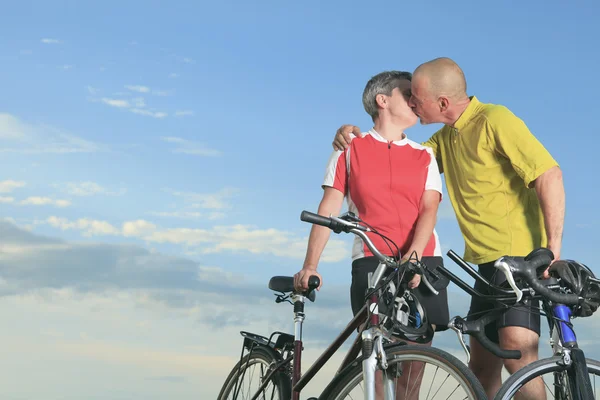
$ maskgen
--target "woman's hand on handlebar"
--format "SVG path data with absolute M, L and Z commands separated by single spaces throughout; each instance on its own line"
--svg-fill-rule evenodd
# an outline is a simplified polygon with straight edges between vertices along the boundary
M 408 287 L 411 289 L 415 289 L 416 288 L 420 285 L 421 281 L 421 275 L 416 273 L 413 277 L 408 283 Z M 408 252 L 401 260 L 401 264 L 402 263 L 410 262 L 411 256 L 413 254 L 412 252 Z
M 323 280 L 321 276 L 316 270 L 316 268 L 304 267 L 299 272 L 294 275 L 294 286 L 295 290 L 299 292 L 303 292 L 309 289 L 308 282 L 310 277 L 314 275 L 318 277 L 320 281 L 319 287 L 316 287 L 319 291 L 323 283 Z
M 415 274 L 413 278 L 409 281 L 408 286 L 410 289 L 414 289 L 418 287 L 421 281 L 421 275 L 419 274 Z

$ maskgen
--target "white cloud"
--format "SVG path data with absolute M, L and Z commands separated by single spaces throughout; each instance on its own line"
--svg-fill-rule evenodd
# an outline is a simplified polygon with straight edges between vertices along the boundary
M 32 125 L 24 122 L 12 115 L 4 113 L 0 113 L 0 152 L 9 152 L 30 154 L 45 153 L 54 153 L 58 154 L 75 153 L 88 153 L 101 151 L 106 149 L 106 147 L 84 139 L 63 132 L 55 128 L 44 125 Z
M 13 191 L 15 189 L 25 187 L 26 183 L 22 181 L 6 180 L 4 181 L 0 181 L 0 193 L 9 193 Z
M 183 192 L 166 189 L 163 190 L 174 196 L 182 198 L 184 202 L 184 207 L 175 211 L 167 212 L 153 212 L 149 214 L 161 217 L 184 218 L 204 218 L 210 220 L 215 220 L 227 217 L 223 210 L 230 208 L 229 200 L 236 196 L 240 191 L 235 188 L 227 187 L 215 193 L 205 193 Z M 209 212 L 199 212 L 198 209 L 209 210 Z
M 252 226 L 236 225 L 232 226 L 217 226 L 210 230 L 185 228 L 176 228 L 157 230 L 143 239 L 150 242 L 178 244 L 198 248 L 200 254 L 245 251 L 255 254 L 270 254 L 281 257 L 292 258 L 301 260 L 305 258 L 308 238 L 298 237 L 291 233 L 272 228 L 268 229 L 258 229 Z M 345 242 L 335 239 L 330 239 L 321 258 L 321 262 L 338 262 L 347 258 L 348 253 Z
M 146 105 L 144 99 L 140 97 L 137 97 L 130 100 L 131 101 L 120 99 L 102 98 L 101 101 L 106 104 L 113 107 L 117 108 L 126 109 L 131 112 L 137 114 L 151 117 L 159 119 L 165 118 L 169 115 L 165 112 L 160 111 L 156 111 L 149 109 L 145 109 Z
M 194 115 L 194 112 L 190 110 L 183 110 L 181 111 L 176 111 L 175 114 L 176 117 L 186 116 L 190 116 Z
M 73 65 L 65 64 L 64 65 L 57 67 L 60 69 L 65 70 L 69 70 L 73 68 Z
M 192 208 L 215 209 L 219 210 L 231 207 L 230 206 L 227 200 L 228 200 L 234 197 L 239 193 L 238 189 L 230 187 L 226 187 L 215 193 L 206 193 L 184 192 L 168 190 L 173 196 L 182 197 Z
M 44 222 L 54 227 L 63 230 L 74 230 L 81 231 L 84 236 L 99 236 L 103 235 L 132 237 L 140 239 L 146 242 L 163 243 L 179 245 L 198 254 L 206 254 L 228 252 L 249 252 L 255 254 L 270 254 L 281 257 L 297 259 L 304 259 L 308 238 L 296 236 L 292 233 L 272 228 L 266 229 L 261 229 L 251 226 L 238 225 L 230 226 L 217 226 L 210 229 L 172 228 L 165 229 L 145 220 L 125 221 L 120 229 L 109 222 L 83 218 L 73 221 L 55 216 L 51 216 Z M 321 258 L 322 262 L 338 262 L 348 257 L 347 245 L 343 241 L 336 239 L 330 239 Z
M 127 100 L 118 99 L 102 98 L 101 101 L 106 104 L 113 107 L 122 108 L 127 108 L 131 106 Z
M 157 229 L 156 225 L 144 220 L 138 220 L 134 221 L 128 221 L 123 224 L 122 231 L 124 236 L 139 237 L 143 237 L 149 234 L 151 234 Z
M 180 145 L 171 150 L 173 153 L 177 153 L 193 155 L 213 157 L 215 156 L 219 156 L 223 153 L 217 150 L 208 148 L 200 143 L 177 137 L 162 137 L 161 139 L 166 142 L 175 144 Z
M 126 193 L 126 189 L 123 188 L 117 191 L 113 191 L 109 190 L 102 186 L 97 183 L 90 181 L 85 181 L 83 182 L 69 182 L 61 184 L 54 184 L 53 187 L 57 188 L 71 195 L 75 196 L 79 196 L 86 197 L 84 196 L 103 195 L 118 196 L 122 195 Z
M 41 38 L 41 43 L 48 44 L 58 44 L 62 43 L 62 41 L 57 39 L 47 38 L 43 38 L 42 40 Z
M 57 207 L 61 207 L 61 208 L 70 206 L 71 202 L 67 200 L 58 199 L 58 200 L 47 197 L 35 196 L 31 196 L 18 203 L 21 205 L 31 205 L 36 206 L 53 205 Z
M 170 75 L 169 73 L 169 78 L 174 79 L 179 77 L 179 74 L 175 73 L 171 73 Z
M 126 85 L 125 88 L 131 91 L 133 91 L 141 93 L 148 93 L 150 92 L 150 88 L 145 86 L 139 85 Z
M 7 203 L 12 203 L 14 202 L 14 198 L 13 197 L 1 196 L 0 197 L 0 203 L 6 204 Z
M 46 221 L 49 225 L 62 230 L 78 230 L 83 231 L 83 236 L 112 235 L 119 235 L 121 231 L 105 221 L 101 221 L 85 218 L 81 218 L 75 221 L 70 221 L 65 218 L 60 218 L 55 216 L 51 216 Z
M 130 111 L 134 113 L 159 119 L 167 118 L 168 114 L 164 112 L 154 112 L 149 110 L 137 108 L 132 108 Z
M 30 55 L 34 53 L 32 51 L 28 49 L 25 49 L 20 51 L 20 55 Z
M 190 64 L 195 64 L 195 60 L 192 59 L 188 57 L 185 57 L 182 59 L 183 63 Z
M 89 85 L 85 88 L 88 90 L 89 94 L 94 95 L 98 93 L 99 89 L 93 87 Z
M 186 219 L 191 219 L 200 218 L 204 216 L 204 214 L 199 212 L 187 211 L 173 211 L 171 212 L 151 212 L 150 214 L 155 216 L 162 217 L 166 217 Z
M 166 97 L 164 96 L 169 96 L 173 94 L 173 91 L 161 90 L 154 90 L 152 93 L 157 96 Z
M 147 105 L 146 104 L 143 97 L 138 97 L 132 99 L 133 106 L 136 108 L 143 108 Z

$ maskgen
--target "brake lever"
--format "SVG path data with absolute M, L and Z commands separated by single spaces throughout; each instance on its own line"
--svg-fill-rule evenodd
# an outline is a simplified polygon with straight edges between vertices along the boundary
M 522 299 L 523 293 L 517 286 L 513 276 L 511 266 L 505 261 L 503 256 L 495 262 L 494 266 L 505 274 L 507 280 L 517 296 L 517 303 Z
M 453 317 L 448 324 L 448 328 L 456 332 L 460 343 L 464 350 L 466 354 L 467 358 L 467 365 L 470 361 L 470 352 L 464 340 L 462 330 L 464 320 L 460 317 Z
M 431 284 L 424 273 L 421 274 L 421 279 L 429 289 L 434 295 L 438 295 L 439 293 Z

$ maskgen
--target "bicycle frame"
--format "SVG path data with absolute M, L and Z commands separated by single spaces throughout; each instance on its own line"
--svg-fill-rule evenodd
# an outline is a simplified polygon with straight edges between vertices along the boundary
M 572 315 L 571 308 L 563 304 L 552 304 L 546 299 L 539 295 L 535 295 L 531 289 L 527 288 L 522 291 L 529 294 L 528 298 L 541 300 L 550 331 L 551 343 L 554 355 L 559 355 L 563 357 L 563 365 L 570 368 L 566 370 L 571 388 L 581 389 L 572 391 L 572 400 L 587 400 L 593 394 L 584 352 L 578 346 L 576 335 L 574 330 L 569 322 Z M 484 295 L 478 292 L 448 270 L 443 267 L 438 267 L 440 273 L 473 297 L 474 296 L 494 301 L 506 301 L 515 299 L 514 293 L 509 289 L 504 289 L 492 284 L 483 277 L 474 269 L 451 250 L 446 254 L 474 279 L 482 282 L 497 292 L 507 296 L 493 295 Z M 559 376 L 555 374 L 555 383 L 558 383 Z M 584 392 L 582 397 L 579 391 Z
M 569 385 L 572 389 L 570 398 L 573 400 L 586 400 L 593 397 L 593 393 L 589 376 L 585 355 L 583 350 L 579 349 L 575 332 L 569 322 L 572 315 L 571 307 L 561 304 L 555 304 L 551 305 L 544 300 L 543 305 L 550 331 L 551 344 L 554 355 L 562 356 L 562 365 L 567 367 L 566 371 L 569 381 Z M 555 387 L 561 386 L 559 373 L 555 372 Z
M 369 279 L 368 290 L 372 291 L 365 304 L 361 309 L 353 318 L 345 328 L 309 368 L 304 375 L 300 378 L 301 368 L 301 355 L 302 351 L 301 338 L 301 322 L 295 326 L 296 338 L 294 356 L 294 372 L 292 378 L 292 400 L 299 400 L 299 396 L 302 390 L 335 353 L 355 330 L 358 330 L 358 335 L 350 348 L 338 369 L 336 375 L 343 371 L 358 356 L 363 339 L 362 336 L 364 332 L 371 328 L 379 325 L 379 316 L 377 312 L 377 306 L 379 298 L 378 291 L 374 291 L 383 276 L 384 276 L 388 266 L 384 263 L 379 263 L 378 267 Z M 367 322 L 368 310 L 373 310 Z
M 251 400 L 256 400 L 268 384 L 274 374 L 292 363 L 293 367 L 292 380 L 292 400 L 298 400 L 302 390 L 354 332 L 358 332 L 357 336 L 337 370 L 336 375 L 341 372 L 354 361 L 360 352 L 363 332 L 371 327 L 379 325 L 379 317 L 376 312 L 372 313 L 367 322 L 368 311 L 372 304 L 378 304 L 379 294 L 375 290 L 368 299 L 366 303 L 334 340 L 320 355 L 305 373 L 301 375 L 301 366 L 303 346 L 302 337 L 302 327 L 304 319 L 304 296 L 298 295 L 292 295 L 292 301 L 294 305 L 294 329 L 293 352 L 274 366 L 264 378 L 262 383 L 258 388 Z M 242 332 L 245 337 L 244 346 L 251 352 L 254 347 L 253 342 L 259 342 L 259 345 L 268 346 L 272 342 L 263 337 Z M 384 274 L 387 266 L 381 263 L 372 278 L 369 288 L 374 288 Z M 247 340 L 252 340 L 252 344 L 247 343 Z M 251 339 L 247 337 L 251 335 Z

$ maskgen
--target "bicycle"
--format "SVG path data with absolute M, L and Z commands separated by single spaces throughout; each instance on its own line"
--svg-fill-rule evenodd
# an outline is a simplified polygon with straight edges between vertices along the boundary
M 516 257 L 503 257 L 496 262 L 498 268 L 504 272 L 510 285 L 516 294 L 517 302 L 523 298 L 522 290 L 516 285 L 515 278 L 522 280 L 542 297 L 542 305 L 549 327 L 553 355 L 535 362 L 521 369 L 506 380 L 495 399 L 510 399 L 528 383 L 547 373 L 552 373 L 552 388 L 545 382 L 546 387 L 556 399 L 583 400 L 596 398 L 596 391 L 592 389 L 589 372 L 600 376 L 600 361 L 586 358 L 583 350 L 579 347 L 574 327 L 570 320 L 579 316 L 592 316 L 600 302 L 600 282 L 586 266 L 572 261 L 557 262 L 550 268 L 551 272 L 570 267 L 568 263 L 575 263 L 578 270 L 570 272 L 586 275 L 578 285 L 579 293 L 575 292 L 567 274 L 559 274 L 559 291 L 555 291 L 542 284 L 537 278 L 538 273 L 549 265 L 554 256 L 549 250 L 543 249 L 536 255 L 530 255 L 524 258 Z M 586 304 L 592 306 L 582 313 L 582 309 Z
M 402 263 L 394 257 L 384 256 L 373 244 L 365 232 L 372 232 L 380 235 L 377 231 L 361 224 L 361 220 L 349 212 L 339 217 L 326 217 L 303 210 L 301 217 L 303 221 L 328 227 L 335 233 L 352 233 L 359 236 L 381 263 L 370 277 L 366 303 L 328 347 L 308 369 L 305 373 L 301 375 L 301 360 L 303 348 L 302 327 L 305 316 L 304 307 L 306 299 L 315 302 L 315 289 L 321 284 L 316 276 L 309 278 L 309 289 L 301 293 L 294 292 L 293 277 L 276 276 L 270 279 L 269 288 L 277 293 L 276 303 L 289 302 L 294 306 L 294 335 L 276 331 L 268 337 L 244 331 L 240 332 L 244 339 L 240 359 L 228 376 L 222 387 L 218 399 L 225 400 L 232 394 L 235 400 L 241 394 L 245 376 L 250 367 L 260 363 L 260 375 L 257 389 L 247 391 L 249 399 L 277 398 L 298 400 L 302 390 L 328 361 L 352 333 L 358 329 L 358 335 L 345 356 L 334 377 L 320 395 L 319 399 L 334 400 L 343 398 L 364 381 L 366 391 L 362 397 L 366 400 L 375 400 L 375 371 L 382 371 L 383 392 L 386 400 L 396 398 L 397 383 L 406 378 L 405 398 L 418 393 L 408 393 L 408 382 L 418 382 L 418 390 L 423 389 L 423 381 L 426 376 L 435 378 L 441 369 L 447 374 L 443 383 L 436 389 L 430 386 L 427 395 L 440 393 L 475 400 L 486 399 L 483 388 L 472 372 L 457 358 L 445 351 L 432 347 L 426 347 L 395 341 L 390 333 L 395 329 L 408 330 L 406 324 L 399 327 L 394 320 L 390 328 L 384 324 L 393 315 L 380 315 L 381 295 L 396 278 L 400 286 L 406 284 L 405 276 L 415 273 L 423 274 L 421 282 L 437 295 L 436 290 L 429 281 L 426 272 L 418 262 Z M 423 323 L 410 331 L 411 336 L 426 343 L 432 336 L 431 327 Z M 433 374 L 425 374 L 425 367 L 411 380 L 412 367 L 415 362 L 428 363 L 435 367 Z M 455 387 L 444 384 L 451 376 L 459 384 Z M 410 368 L 406 376 L 405 368 Z M 308 400 L 317 400 L 313 397 Z
M 457 317 L 452 320 L 449 327 L 457 333 L 461 343 L 469 358 L 469 352 L 461 335 L 466 333 L 475 336 L 486 349 L 500 358 L 517 359 L 521 356 L 520 350 L 503 350 L 485 336 L 483 328 L 497 319 L 509 308 L 527 297 L 536 300 L 541 300 L 543 313 L 546 317 L 550 332 L 550 342 L 553 352 L 552 356 L 536 361 L 512 374 L 504 383 L 494 398 L 500 400 L 510 399 L 522 390 L 523 386 L 544 374 L 551 373 L 551 385 L 544 381 L 544 385 L 555 399 L 566 400 L 586 400 L 596 398 L 596 390 L 592 390 L 591 380 L 587 372 L 600 376 L 600 361 L 586 358 L 583 351 L 579 348 L 573 324 L 569 320 L 578 316 L 591 316 L 597 309 L 600 302 L 600 282 L 588 267 L 575 261 L 567 260 L 557 261 L 550 269 L 552 275 L 557 275 L 543 282 L 538 277 L 549 266 L 554 257 L 550 250 L 540 247 L 524 257 L 503 256 L 495 262 L 495 267 L 504 273 L 511 289 L 494 285 L 487 281 L 455 253 L 451 249 L 447 255 L 474 278 L 483 282 L 498 293 L 494 295 L 482 295 L 456 277 L 449 271 L 442 267 L 438 271 L 455 283 L 472 296 L 479 296 L 500 304 L 501 308 L 491 311 L 477 320 L 467 321 Z M 577 271 L 560 272 L 565 266 L 570 267 L 569 262 Z M 580 277 L 576 285 L 568 281 Z M 576 294 L 573 290 L 573 286 L 577 286 Z

